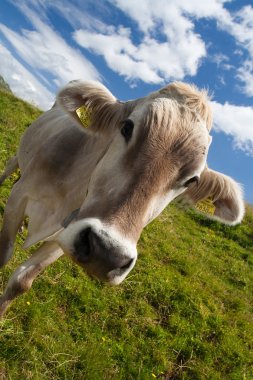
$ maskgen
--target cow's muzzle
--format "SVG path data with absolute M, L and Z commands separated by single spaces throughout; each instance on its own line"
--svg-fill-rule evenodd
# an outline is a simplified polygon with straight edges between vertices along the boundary
M 70 255 L 73 260 L 83 267 L 91 275 L 99 279 L 115 285 L 121 283 L 134 266 L 136 261 L 137 255 L 135 247 L 128 242 L 103 228 L 98 227 L 97 224 L 90 223 L 86 223 L 83 225 L 77 222 L 75 228 L 71 226 L 62 233 L 59 240 L 60 244 L 65 252 Z M 72 235 L 72 239 L 68 236 L 68 232 Z

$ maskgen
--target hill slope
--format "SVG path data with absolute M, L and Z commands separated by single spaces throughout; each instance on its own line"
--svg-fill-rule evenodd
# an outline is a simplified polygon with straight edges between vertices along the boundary
M 8 84 L 0 74 L 0 90 L 5 92 L 12 93 L 12 92 Z
M 253 377 L 253 210 L 249 207 L 244 221 L 241 226 L 229 227 L 210 221 L 190 210 L 184 211 L 175 204 L 169 206 L 160 217 L 144 230 L 138 246 L 139 258 L 135 268 L 123 284 L 113 288 L 87 278 L 80 268 L 64 258 L 53 265 L 35 282 L 31 291 L 17 300 L 9 311 L 5 320 L 0 322 L 0 379 L 30 379 L 34 380 L 79 379 L 166 379 L 204 379 L 249 380 Z M 15 152 L 21 134 L 41 111 L 9 94 L 0 91 L 0 172 L 6 160 Z M 18 235 L 14 259 L 0 273 L 0 293 L 11 273 L 28 255 L 21 250 L 23 238 Z M 4 206 L 16 174 L 0 188 L 0 212 L 2 217 Z

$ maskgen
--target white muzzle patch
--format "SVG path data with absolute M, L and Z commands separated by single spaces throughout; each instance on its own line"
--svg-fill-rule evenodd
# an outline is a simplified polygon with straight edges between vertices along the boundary
M 57 240 L 63 251 L 67 254 L 76 262 L 84 268 L 89 274 L 109 283 L 114 285 L 118 285 L 123 281 L 134 266 L 137 259 L 137 253 L 136 246 L 131 242 L 115 230 L 115 228 L 102 223 L 99 219 L 93 218 L 89 218 L 77 221 L 70 225 L 57 236 Z

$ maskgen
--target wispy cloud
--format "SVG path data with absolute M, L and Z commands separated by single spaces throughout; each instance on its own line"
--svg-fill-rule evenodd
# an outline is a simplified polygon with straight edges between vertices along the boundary
M 32 24 L 34 29 L 32 30 L 22 29 L 21 34 L 14 31 L 0 23 L 0 30 L 16 50 L 17 54 L 36 72 L 40 71 L 40 76 L 47 80 L 48 74 L 52 79 L 53 89 L 71 80 L 78 78 L 89 79 L 100 79 L 100 75 L 94 65 L 83 56 L 79 50 L 72 47 L 52 28 L 44 22 L 30 9 L 25 5 L 19 5 L 20 8 Z
M 217 18 L 219 27 L 234 37 L 239 48 L 235 51 L 235 55 L 239 53 L 242 57 L 244 53 L 246 56 L 242 62 L 241 67 L 238 68 L 237 73 L 237 78 L 241 79 L 242 85 L 242 90 L 247 96 L 252 97 L 253 95 L 253 32 L 253 7 L 249 5 L 243 7 L 238 11 L 230 15 L 228 11 L 224 13 L 224 17 Z
M 45 110 L 51 107 L 53 103 L 54 97 L 52 93 L 44 86 L 38 81 L 36 77 L 31 74 L 20 62 L 16 60 L 14 56 L 0 43 L 1 69 L 1 75 L 6 79 L 12 90 L 17 96 L 27 101 L 36 105 Z
M 216 53 L 218 54 L 214 54 L 210 59 L 212 61 L 215 63 L 216 63 L 217 67 L 222 70 L 230 70 L 235 67 L 232 65 L 228 63 L 230 59 L 229 58 L 228 56 L 223 54 L 224 53 Z
M 252 61 L 246 60 L 243 65 L 239 68 L 237 72 L 237 76 L 241 81 L 243 84 L 242 89 L 245 94 L 250 97 L 253 97 L 253 55 L 252 57 Z

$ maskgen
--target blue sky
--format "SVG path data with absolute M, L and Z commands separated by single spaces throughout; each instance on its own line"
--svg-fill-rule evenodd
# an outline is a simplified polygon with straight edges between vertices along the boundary
M 74 79 L 98 80 L 104 83 L 117 98 L 124 100 L 140 97 L 172 81 L 177 80 L 193 83 L 202 88 L 207 88 L 212 95 L 212 105 L 214 116 L 213 140 L 209 153 L 208 166 L 231 176 L 243 185 L 246 199 L 253 204 L 253 7 L 252 0 L 151 0 L 106 0 L 102 1 L 92 0 L 0 0 L 0 73 L 8 82 L 14 93 L 46 110 L 52 105 L 56 93 L 61 86 Z

